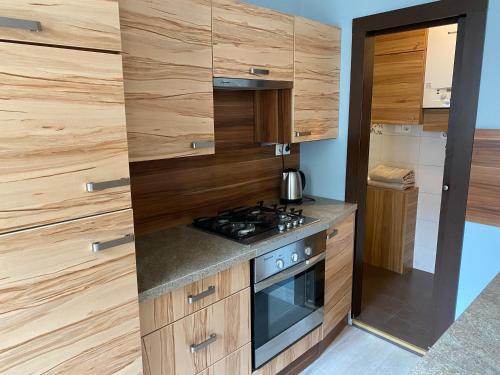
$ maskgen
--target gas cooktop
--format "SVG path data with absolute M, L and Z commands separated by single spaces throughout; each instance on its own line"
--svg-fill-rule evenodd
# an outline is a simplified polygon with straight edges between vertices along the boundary
M 217 234 L 244 244 L 251 244 L 285 232 L 291 231 L 320 220 L 312 218 L 303 215 L 301 210 L 275 205 L 267 206 L 262 202 L 258 202 L 257 206 L 249 207 L 240 207 L 222 212 L 216 216 L 199 218 L 194 220 L 193 225 L 198 228 Z

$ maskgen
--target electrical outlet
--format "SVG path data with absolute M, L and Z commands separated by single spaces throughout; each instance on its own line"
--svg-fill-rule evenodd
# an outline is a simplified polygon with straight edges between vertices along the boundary
M 277 144 L 275 145 L 276 149 L 275 154 L 277 156 L 286 155 L 290 155 L 290 151 L 291 149 L 290 144 Z
M 402 125 L 401 128 L 401 133 L 406 134 L 410 134 L 412 130 L 410 125 Z

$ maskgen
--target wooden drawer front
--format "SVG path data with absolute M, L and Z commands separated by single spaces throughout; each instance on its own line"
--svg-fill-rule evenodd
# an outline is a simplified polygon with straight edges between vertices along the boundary
M 0 374 L 55 373 L 71 373 L 76 374 L 91 373 L 98 369 L 100 374 L 125 373 L 140 373 L 141 359 L 136 276 L 135 250 L 133 241 L 95 253 L 92 249 L 92 243 L 115 240 L 133 232 L 133 221 L 131 209 L 119 212 L 23 231 L 0 236 L 0 261 L 1 267 L 0 288 Z
M 251 343 L 248 343 L 240 349 L 214 364 L 208 370 L 208 375 L 250 375 L 252 371 L 252 364 L 251 360 L 252 356 Z
M 0 73 L 2 84 L 0 91 L 0 184 L 0 233 L 48 223 L 56 222 L 131 207 L 129 184 L 88 193 L 86 184 L 118 180 L 129 177 L 122 77 L 121 57 L 117 55 L 5 43 L 0 43 Z
M 348 218 L 327 230 L 327 249 L 328 253 L 333 255 L 338 254 L 344 250 L 347 247 L 351 246 L 353 241 L 354 232 L 355 214 L 351 214 Z
M 218 77 L 294 81 L 293 64 L 294 46 L 293 33 L 293 17 L 267 9 L 251 5 L 243 4 L 236 0 L 213 0 L 213 60 L 214 76 Z M 250 68 L 266 69 L 270 71 L 268 75 L 256 75 L 250 74 Z
M 126 106 L 130 161 L 140 161 L 190 156 L 214 153 L 214 116 L 212 67 L 211 0 L 153 0 L 149 1 L 127 0 L 120 0 L 120 10 L 122 29 Z
M 118 0 L 38 0 L 34 2 L 29 0 L 0 0 L 0 16 L 20 20 L 40 21 L 41 25 L 41 32 L 34 32 L 24 28 L 9 27 L 0 19 L 0 39 L 7 40 L 38 43 L 103 50 L 120 51 L 120 33 Z M 20 26 L 15 21 L 13 26 Z
M 340 66 L 340 51 L 341 33 L 340 29 L 296 16 L 295 21 L 295 70 L 294 93 L 294 117 L 292 137 L 294 142 L 308 141 L 332 138 L 336 138 L 338 134 L 339 98 Z
M 250 289 L 248 288 L 242 291 L 156 331 L 144 337 L 144 373 L 154 375 L 192 375 L 200 372 L 250 342 L 251 338 L 250 323 Z M 201 344 L 214 334 L 216 335 L 216 340 L 210 344 L 194 353 L 191 352 L 191 346 Z
M 249 262 L 244 262 L 240 264 L 211 276 L 165 294 L 157 298 L 144 301 L 140 303 L 141 332 L 143 336 L 169 324 L 235 293 L 250 286 Z M 196 302 L 189 303 L 189 296 L 200 297 Z M 214 292 L 202 298 L 204 292 L 208 291 L 213 288 Z

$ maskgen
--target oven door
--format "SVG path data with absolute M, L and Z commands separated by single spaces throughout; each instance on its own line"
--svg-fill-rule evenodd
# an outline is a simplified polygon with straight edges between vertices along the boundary
M 317 256 L 277 274 L 254 285 L 253 292 L 253 349 L 254 353 L 253 360 L 254 369 L 258 368 L 315 328 L 323 322 L 325 253 Z

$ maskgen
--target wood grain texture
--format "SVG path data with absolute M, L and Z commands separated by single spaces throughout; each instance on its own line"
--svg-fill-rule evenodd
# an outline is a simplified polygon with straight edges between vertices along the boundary
M 287 89 L 281 90 L 261 90 L 255 91 L 254 98 L 255 130 L 255 142 L 264 143 L 272 143 L 287 144 L 291 143 L 292 135 L 292 117 L 293 97 L 292 90 Z
M 208 375 L 250 375 L 252 372 L 252 354 L 251 343 L 244 346 L 235 352 L 211 366 L 208 371 Z
M 13 233 L 0 236 L 0 260 L 2 267 L 0 282 L 0 374 L 58 374 L 62 373 L 89 374 L 97 371 L 101 374 L 141 374 L 141 354 L 138 312 L 135 250 L 133 242 L 97 253 L 91 252 L 91 243 L 116 239 L 133 232 L 132 214 L 131 209 L 118 212 Z
M 210 142 L 214 141 L 212 73 L 211 0 L 154 0 L 150 1 L 120 0 L 120 11 L 122 30 L 125 90 L 130 161 L 140 161 L 208 154 L 214 154 L 214 147 L 192 148 L 192 142 Z
M 312 331 L 280 354 L 252 373 L 254 375 L 276 375 L 294 361 L 322 340 L 322 326 L 320 326 Z
M 250 323 L 250 289 L 248 288 L 242 291 L 190 315 L 174 323 L 143 337 L 145 351 L 144 356 L 144 373 L 154 375 L 191 375 L 199 373 L 250 342 L 251 338 Z M 195 353 L 191 353 L 190 348 L 191 344 L 198 344 L 206 340 L 212 334 L 217 334 L 217 340 L 205 348 Z
M 374 266 L 381 267 L 401 274 L 413 268 L 413 259 L 418 196 L 418 188 L 411 188 L 404 191 L 399 191 L 371 186 L 369 184 L 367 194 L 366 223 L 364 257 L 365 262 Z
M 39 0 L 35 2 L 30 0 L 0 0 L 1 17 L 31 20 L 42 22 L 42 32 L 33 32 L 25 30 L 0 27 L 0 39 L 4 40 L 28 42 L 64 46 L 115 51 L 121 51 L 118 0 Z M 44 50 L 48 53 L 51 50 Z
M 422 120 L 422 107 L 425 75 L 426 53 L 426 47 L 416 50 L 412 47 L 409 52 L 382 54 L 376 54 L 374 59 L 372 105 L 372 123 L 379 124 L 420 124 Z M 402 41 L 408 43 L 408 47 L 427 43 L 427 31 L 420 33 L 420 41 L 415 40 L 412 44 L 404 38 L 400 38 L 397 33 L 385 35 L 382 39 L 376 39 L 375 50 L 397 50 L 391 41 L 399 45 Z M 388 47 L 381 46 L 379 45 L 388 43 Z
M 341 29 L 300 17 L 295 17 L 295 68 L 294 91 L 294 112 L 292 138 L 294 142 L 300 142 L 334 138 L 338 137 L 340 64 L 341 36 Z M 311 132 L 311 135 L 297 137 L 296 132 Z
M 407 52 L 424 51 L 427 49 L 427 42 L 428 28 L 422 28 L 422 29 L 379 35 L 375 37 L 375 55 L 380 55 L 395 54 Z
M 325 268 L 325 297 L 324 312 L 323 335 L 326 336 L 342 321 L 349 312 L 351 308 L 353 264 L 354 256 L 354 230 L 355 216 L 351 215 L 350 217 L 327 231 L 327 235 L 331 234 L 333 231 L 337 231 L 337 235 L 331 239 L 327 241 Z
M 238 0 L 212 0 L 213 34 L 213 76 L 218 77 L 293 81 L 294 69 L 294 43 L 293 39 L 294 31 L 293 17 L 288 15 L 253 5 L 243 3 Z M 249 71 L 251 67 L 270 70 L 270 74 L 259 76 L 251 75 Z
M 244 262 L 226 270 L 165 294 L 157 298 L 144 301 L 139 304 L 141 325 L 141 335 L 144 336 L 152 332 L 184 317 L 250 286 L 250 271 L 249 262 Z M 192 304 L 188 304 L 188 296 L 195 295 L 207 290 L 211 286 L 215 286 L 215 293 L 207 297 Z
M 254 93 L 250 91 L 214 91 L 215 111 L 216 151 L 215 155 L 137 163 L 131 163 L 131 179 L 136 233 L 141 234 L 178 224 L 190 223 L 193 218 L 211 215 L 223 210 L 247 204 L 255 204 L 257 200 L 279 199 L 282 167 L 281 157 L 276 157 L 274 147 L 262 147 L 254 142 Z M 285 167 L 298 168 L 300 163 L 299 146 L 293 145 L 290 156 L 285 157 Z
M 4 43 L 0 43 L 1 62 L 0 73 L 2 84 L 0 88 L 0 221 L 0 233 L 65 220 L 131 207 L 129 186 L 114 188 L 92 193 L 86 192 L 86 183 L 114 180 L 129 176 L 121 60 L 121 56 L 108 54 Z
M 488 130 L 484 129 L 477 129 L 475 135 L 469 189 L 466 220 L 480 223 L 488 225 L 500 226 L 500 129 L 494 129 Z
M 449 112 L 449 108 L 442 108 L 434 109 L 428 108 L 423 110 L 423 130 L 425 131 L 444 132 L 448 132 Z

